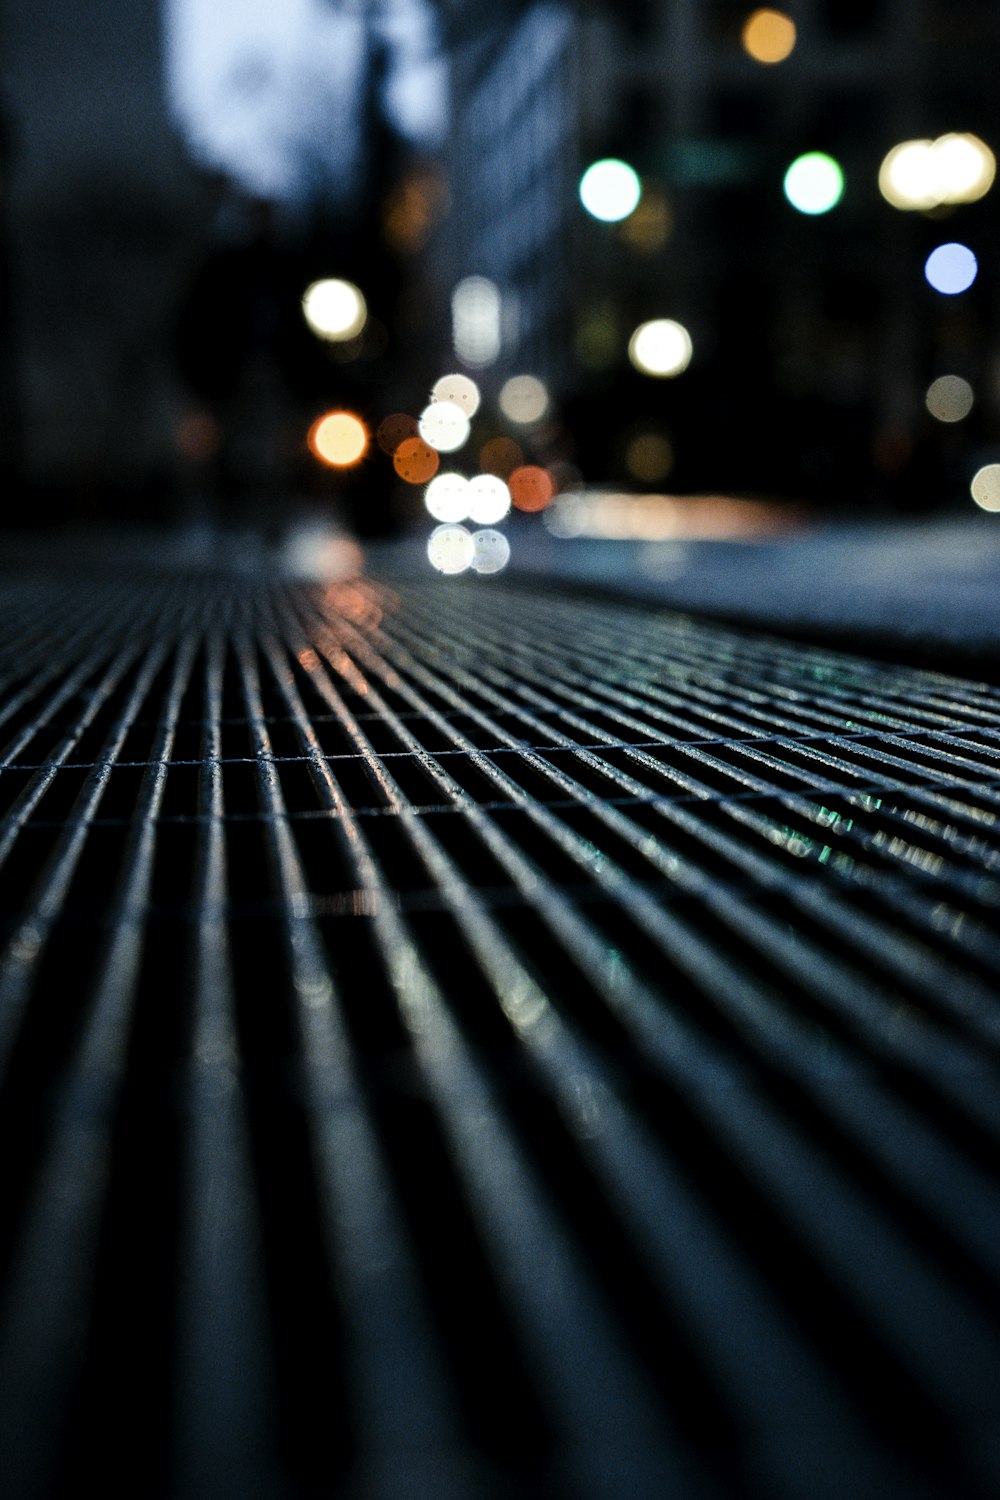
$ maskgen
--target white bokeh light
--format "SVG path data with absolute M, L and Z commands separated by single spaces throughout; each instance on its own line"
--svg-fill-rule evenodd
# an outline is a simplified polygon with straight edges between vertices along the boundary
M 992 185 L 996 170 L 995 156 L 982 140 L 972 134 L 950 133 L 933 142 L 933 155 L 940 202 L 952 204 L 974 202 L 984 195 Z
M 492 529 L 477 530 L 472 537 L 473 546 L 472 569 L 481 574 L 493 574 L 501 571 L 508 563 L 510 556 L 510 545 L 508 539 L 501 533 Z
M 508 514 L 511 504 L 510 490 L 504 480 L 495 475 L 487 473 L 476 476 L 468 485 L 468 516 L 474 521 L 482 525 L 492 525 L 500 521 Z
M 470 426 L 468 415 L 451 401 L 435 401 L 425 408 L 417 422 L 420 435 L 431 447 L 440 452 L 452 452 L 462 447 L 470 435 Z
M 981 509 L 991 512 L 1000 512 L 1000 463 L 991 463 L 981 467 L 976 473 L 971 482 L 971 492 L 973 500 Z
M 509 420 L 520 425 L 531 425 L 541 420 L 548 411 L 550 400 L 548 389 L 541 380 L 530 374 L 511 376 L 501 388 L 498 399 L 499 408 Z
M 472 535 L 463 525 L 445 524 L 434 529 L 427 543 L 427 556 L 433 567 L 442 574 L 454 575 L 467 571 L 472 565 L 475 550 Z
M 634 332 L 629 343 L 629 357 L 634 367 L 644 374 L 659 378 L 673 377 L 683 372 L 690 362 L 693 352 L 691 337 L 684 325 L 670 319 L 657 319 L 642 324 Z
M 892 206 L 907 209 L 926 209 L 936 206 L 940 201 L 933 159 L 933 142 L 928 139 L 916 139 L 899 143 L 888 152 L 881 164 L 878 181 L 881 194 Z
M 917 139 L 901 142 L 887 153 L 881 165 L 878 180 L 880 192 L 887 202 L 898 209 L 927 211 L 941 205 L 975 202 L 989 191 L 995 178 L 996 162 L 993 152 L 981 139 L 970 133 L 950 133 L 935 140 Z
M 619 159 L 609 158 L 595 162 L 584 172 L 579 185 L 579 197 L 586 211 L 593 217 L 604 222 L 619 222 L 629 216 L 638 205 L 641 195 L 641 183 L 634 169 Z
M 925 396 L 925 404 L 929 412 L 935 419 L 944 423 L 953 423 L 961 421 L 971 412 L 974 402 L 974 392 L 969 382 L 959 375 L 947 374 L 936 378 L 929 386 Z
M 332 342 L 351 340 L 361 333 L 367 320 L 367 308 L 364 296 L 358 287 L 348 281 L 335 278 L 325 278 L 312 283 L 303 294 L 302 301 L 303 314 L 311 331 L 319 337 Z
M 424 501 L 428 513 L 436 520 L 443 523 L 456 523 L 465 519 L 470 513 L 470 488 L 468 480 L 457 472 L 443 472 L 432 479 L 425 490 Z
M 473 368 L 483 368 L 494 363 L 500 355 L 502 344 L 501 295 L 498 286 L 486 277 L 470 275 L 455 285 L 451 300 L 453 348 L 455 352 L 464 363 Z
M 838 162 L 824 152 L 808 152 L 797 158 L 786 171 L 783 183 L 784 192 L 788 201 L 797 211 L 810 216 L 821 215 L 831 210 L 839 202 L 844 190 L 843 172 Z
M 475 381 L 463 374 L 450 374 L 441 377 L 434 385 L 431 392 L 432 402 L 447 401 L 457 406 L 471 418 L 479 408 L 481 401 L 481 394 Z

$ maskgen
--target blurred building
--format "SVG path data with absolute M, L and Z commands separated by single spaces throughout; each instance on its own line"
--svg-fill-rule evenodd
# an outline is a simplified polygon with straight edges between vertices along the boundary
M 908 508 L 966 495 L 978 452 L 999 439 L 997 287 L 991 264 L 998 226 L 996 193 L 964 206 L 909 214 L 890 207 L 878 191 L 879 164 L 895 142 L 970 130 L 996 148 L 994 91 L 999 19 L 994 5 L 953 6 L 896 0 L 807 0 L 783 8 L 794 25 L 794 46 L 781 61 L 761 62 L 748 53 L 743 31 L 754 7 L 731 0 L 675 0 L 670 4 L 589 8 L 582 26 L 579 107 L 582 160 L 621 155 L 642 174 L 645 206 L 617 227 L 578 218 L 577 345 L 581 381 L 603 395 L 629 374 L 623 353 L 629 331 L 645 318 L 672 316 L 690 328 L 696 354 L 685 377 L 633 395 L 646 423 L 663 429 L 677 455 L 674 482 L 684 486 L 780 489 L 850 505 L 871 498 Z M 843 169 L 844 195 L 829 213 L 795 212 L 781 191 L 791 161 L 815 150 L 830 154 Z M 942 296 L 927 285 L 922 268 L 933 247 L 951 239 L 969 243 L 983 270 L 975 285 L 961 297 Z M 927 412 L 926 393 L 933 379 L 947 373 L 969 380 L 976 400 L 966 420 L 942 423 Z
M 179 305 L 219 229 L 219 178 L 279 203 L 292 303 L 303 274 L 356 274 L 371 279 L 380 342 L 357 365 L 329 361 L 312 383 L 335 400 L 356 397 L 370 415 L 421 402 L 432 378 L 453 366 L 476 374 L 492 411 L 503 382 L 516 373 L 538 376 L 554 395 L 559 453 L 587 478 L 648 488 L 783 493 L 845 507 L 875 503 L 905 510 L 967 500 L 970 473 L 1000 448 L 999 295 L 992 262 L 1000 197 L 913 213 L 889 206 L 878 189 L 879 165 L 895 142 L 968 130 L 996 149 L 993 100 L 999 24 L 995 5 L 893 0 L 798 0 L 783 12 L 795 43 L 780 61 L 754 58 L 743 34 L 753 5 L 730 0 L 502 1 L 492 5 L 423 0 L 341 7 L 309 0 L 284 8 L 280 46 L 271 7 L 201 7 L 192 0 L 105 5 L 85 17 L 56 0 L 43 5 L 9 10 L 3 21 L 11 146 L 6 206 L 17 366 L 6 406 L 23 411 L 23 462 L 32 485 L 87 495 L 90 508 L 175 483 L 184 400 L 170 346 Z M 642 179 L 639 206 L 618 223 L 589 218 L 576 193 L 582 169 L 603 156 L 626 160 Z M 694 355 L 677 379 L 649 379 L 629 363 L 629 336 L 642 321 L 671 318 L 689 330 Z M 837 160 L 844 192 L 830 212 L 797 212 L 781 188 L 790 163 L 816 150 Z M 922 268 L 932 249 L 957 239 L 978 256 L 979 278 L 958 296 L 932 290 Z M 967 383 L 972 406 L 960 416 L 929 411 L 926 392 L 940 376 Z M 317 60 L 339 55 L 337 89 Z
M 485 14 L 455 23 L 451 58 L 455 105 L 445 160 L 455 199 L 453 210 L 436 243 L 440 263 L 454 288 L 467 277 L 482 277 L 498 289 L 497 302 L 480 307 L 482 349 L 476 351 L 473 327 L 471 361 L 493 385 L 523 369 L 566 387 L 573 379 L 569 350 L 571 283 L 575 272 L 577 203 L 580 25 L 571 7 L 556 0 L 497 9 L 491 22 Z
M 998 199 L 908 214 L 888 205 L 878 188 L 880 162 L 896 142 L 964 130 L 995 144 L 992 97 L 998 36 L 996 9 L 878 0 L 806 0 L 777 14 L 791 24 L 793 44 L 780 60 L 752 56 L 744 32 L 754 7 L 731 0 L 676 0 L 670 4 L 521 6 L 494 25 L 465 20 L 476 41 L 453 51 L 455 106 L 448 160 L 456 203 L 436 250 L 452 281 L 478 275 L 497 283 L 502 330 L 484 380 L 494 386 L 515 369 L 533 369 L 567 398 L 585 474 L 648 485 L 776 491 L 848 506 L 876 502 L 911 510 L 967 496 L 970 472 L 998 438 L 997 293 L 989 273 Z M 676 318 L 691 332 L 695 356 L 682 379 L 654 382 L 636 375 L 627 358 L 629 335 L 644 319 Z M 644 190 L 638 209 L 620 223 L 602 223 L 582 213 L 575 186 L 587 162 L 621 157 L 639 172 Z M 843 173 L 843 195 L 829 213 L 797 212 L 781 189 L 794 159 L 813 151 L 830 155 Z M 984 272 L 961 298 L 943 295 L 929 287 L 922 268 L 934 246 L 959 237 L 975 251 Z M 927 390 L 942 375 L 969 382 L 972 411 L 943 420 L 928 409 Z M 628 455 L 660 452 L 660 469 Z

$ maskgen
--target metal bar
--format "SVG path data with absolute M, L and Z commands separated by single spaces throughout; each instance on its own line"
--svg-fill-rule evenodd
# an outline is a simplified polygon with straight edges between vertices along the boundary
M 182 974 L 190 990 L 192 1008 L 183 1062 L 187 1099 L 187 1124 L 180 1165 L 184 1210 L 179 1251 L 178 1350 L 174 1397 L 177 1426 L 173 1478 L 178 1494 L 208 1497 L 233 1485 L 249 1494 L 281 1489 L 275 1414 L 276 1394 L 268 1357 L 266 1274 L 260 1245 L 259 1210 L 246 1109 L 247 1082 L 238 1040 L 235 986 L 226 911 L 228 897 L 224 768 L 221 752 L 222 688 L 228 611 L 204 621 L 200 735 L 202 752 L 192 827 L 189 921 L 184 924 L 187 949 Z

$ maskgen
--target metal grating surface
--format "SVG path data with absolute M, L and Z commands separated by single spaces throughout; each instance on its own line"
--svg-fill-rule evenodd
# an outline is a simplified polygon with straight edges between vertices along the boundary
M 81 1492 L 85 1480 L 145 1497 L 455 1497 L 904 1500 L 994 1495 L 1000 1482 L 1000 1096 L 997 1091 L 1000 864 L 1000 691 L 644 610 L 462 580 L 326 586 L 124 575 L 74 584 L 30 577 L 0 590 L 0 901 L 6 928 L 0 1006 L 3 1339 L 0 1356 L 5 1492 L 18 1500 Z

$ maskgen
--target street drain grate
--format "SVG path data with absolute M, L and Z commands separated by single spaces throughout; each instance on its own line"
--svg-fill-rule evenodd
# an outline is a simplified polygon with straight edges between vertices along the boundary
M 85 1478 L 145 1496 L 546 1497 L 944 1500 L 995 1493 L 1000 1479 L 1000 1207 L 996 908 L 1000 905 L 1000 690 L 642 608 L 474 580 L 329 583 L 117 573 L 74 582 L 42 575 L 0 588 L 0 898 L 6 946 L 0 986 L 0 1120 L 6 1181 L 0 1243 L 4 1489 L 17 1500 L 78 1492 Z

